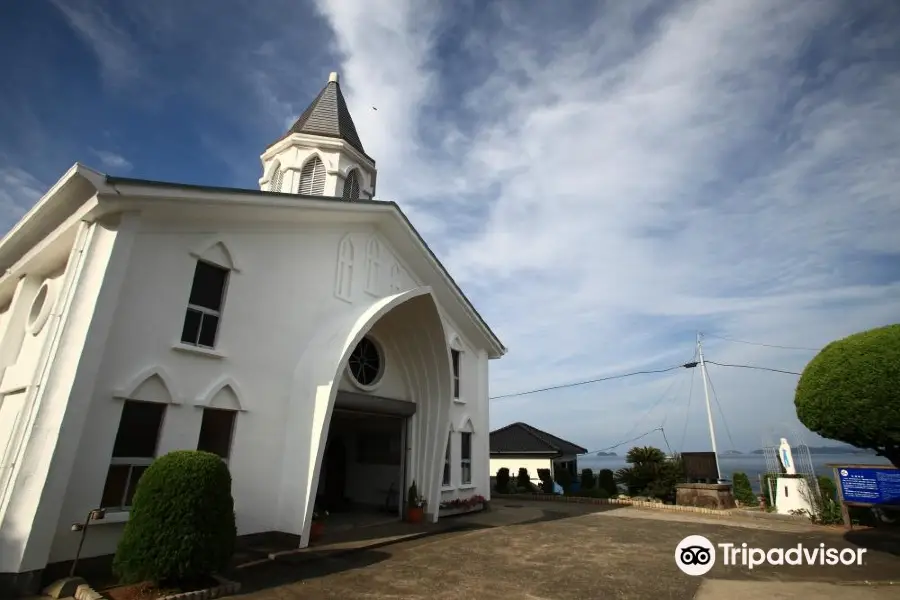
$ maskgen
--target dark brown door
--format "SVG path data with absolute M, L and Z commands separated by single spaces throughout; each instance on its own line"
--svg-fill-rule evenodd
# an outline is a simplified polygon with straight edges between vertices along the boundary
M 329 510 L 340 510 L 344 503 L 345 496 L 347 456 L 342 439 L 338 438 L 331 441 L 326 452 L 325 463 L 326 474 L 325 497 Z

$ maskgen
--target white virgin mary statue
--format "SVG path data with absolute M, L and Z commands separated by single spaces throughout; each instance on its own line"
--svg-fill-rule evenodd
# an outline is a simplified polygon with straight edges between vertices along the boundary
M 786 438 L 781 438 L 781 441 L 779 449 L 779 457 L 787 475 L 792 475 L 796 474 L 796 469 L 794 463 L 790 446 Z

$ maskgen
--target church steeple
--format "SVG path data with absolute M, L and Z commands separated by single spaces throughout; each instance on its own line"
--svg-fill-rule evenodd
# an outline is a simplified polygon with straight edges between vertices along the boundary
M 366 154 L 340 88 L 338 74 L 333 72 L 325 86 L 283 137 L 270 146 L 262 156 L 263 176 L 259 181 L 260 189 L 267 191 L 316 196 L 341 197 L 346 200 L 370 199 L 374 196 L 376 176 L 375 161 Z

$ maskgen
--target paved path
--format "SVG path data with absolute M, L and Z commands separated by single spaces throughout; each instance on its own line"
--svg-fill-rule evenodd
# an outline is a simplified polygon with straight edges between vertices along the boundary
M 589 598 L 707 600 L 714 598 L 776 600 L 794 598 L 873 600 L 900 597 L 899 586 L 856 586 L 859 582 L 900 580 L 900 548 L 868 549 L 863 566 L 797 566 L 748 568 L 718 564 L 704 577 L 689 577 L 678 569 L 674 560 L 675 547 L 686 535 L 704 535 L 715 543 L 730 542 L 764 548 L 797 546 L 818 547 L 856 548 L 841 535 L 801 524 L 747 519 L 728 521 L 682 513 L 569 504 L 501 500 L 491 512 L 459 518 L 461 522 L 482 529 L 450 532 L 385 545 L 359 549 L 350 554 L 337 552 L 314 561 L 300 555 L 244 570 L 241 576 L 245 586 L 244 598 L 255 600 L 317 598 L 352 599 L 507 600 L 511 598 L 567 600 Z

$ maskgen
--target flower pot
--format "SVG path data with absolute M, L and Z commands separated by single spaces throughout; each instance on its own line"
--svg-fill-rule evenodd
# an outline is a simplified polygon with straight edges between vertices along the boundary
M 419 523 L 423 522 L 424 518 L 424 507 L 408 507 L 407 512 L 407 521 L 410 523 Z
M 316 541 L 320 539 L 324 534 L 324 530 L 325 526 L 323 521 L 314 521 L 311 523 L 310 534 L 310 541 Z

